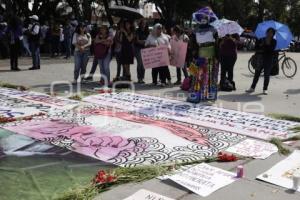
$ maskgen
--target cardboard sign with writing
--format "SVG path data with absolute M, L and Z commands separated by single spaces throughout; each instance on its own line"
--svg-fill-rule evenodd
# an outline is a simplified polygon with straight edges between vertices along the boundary
M 278 151 L 278 148 L 273 144 L 266 142 L 251 139 L 247 139 L 233 146 L 228 148 L 226 151 L 229 152 L 243 156 L 252 157 L 258 159 L 265 159 L 267 158 Z
M 188 44 L 186 42 L 178 41 L 172 39 L 170 43 L 171 43 L 171 62 L 170 60 L 171 65 L 177 67 L 182 68 L 184 67 L 187 51 L 187 46 Z
M 142 50 L 141 52 L 143 64 L 145 69 L 158 68 L 156 67 L 166 66 L 170 65 L 169 57 L 168 48 L 167 46 L 158 46 L 160 47 L 147 48 Z
M 300 150 L 295 150 L 290 156 L 278 163 L 266 172 L 258 176 L 257 179 L 276 185 L 289 189 L 292 189 L 294 186 L 293 182 L 293 178 L 294 176 L 298 177 L 300 174 Z M 296 188 L 293 189 L 296 189 L 299 193 L 300 191 L 300 187 Z
M 214 167 L 213 167 L 207 164 L 200 164 L 187 170 L 171 176 L 170 175 L 170 179 L 186 188 L 195 193 L 203 197 L 205 197 L 209 195 L 215 191 L 223 187 L 232 183 L 237 179 L 234 178 L 236 174 Z
M 163 196 L 146 190 L 142 189 L 143 190 L 140 190 L 131 196 L 123 200 L 175 200 L 167 197 L 165 197 Z

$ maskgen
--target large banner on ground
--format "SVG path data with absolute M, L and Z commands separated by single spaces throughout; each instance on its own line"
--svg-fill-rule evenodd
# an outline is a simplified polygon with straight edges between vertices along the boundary
M 70 110 L 57 110 L 46 116 L 37 117 L 30 121 L 19 121 L 10 123 L 2 124 L 1 127 L 7 130 L 61 147 L 66 148 L 72 151 L 107 162 L 121 166 L 131 167 L 139 165 L 172 162 L 184 162 L 197 160 L 212 156 L 245 139 L 244 137 L 234 133 L 224 132 L 199 126 L 166 119 L 157 119 L 142 115 L 128 113 L 127 111 L 116 111 L 102 107 L 93 105 L 82 105 Z
M 105 94 L 90 96 L 85 98 L 84 101 L 94 103 L 103 106 L 125 110 L 142 114 L 153 117 L 164 118 L 197 125 L 214 128 L 225 131 L 233 132 L 255 138 L 266 140 L 268 140 L 274 137 L 284 139 L 296 134 L 289 129 L 300 125 L 300 124 L 288 121 L 272 119 L 272 118 L 261 115 L 225 109 L 212 106 L 199 105 L 173 100 L 157 97 L 133 93 L 125 93 L 111 94 Z
M 155 68 L 159 67 L 166 66 L 170 65 L 170 60 L 169 56 L 168 47 L 163 45 L 163 46 L 148 48 L 142 50 L 141 52 L 143 64 L 145 69 Z
M 0 93 L 2 96 L 6 96 L 12 98 L 18 99 L 36 104 L 41 104 L 45 106 L 49 106 L 52 108 L 66 109 L 75 107 L 77 105 L 81 102 L 72 100 L 65 98 L 59 97 L 55 97 L 45 94 L 36 92 L 26 91 L 21 91 L 10 89 L 4 88 L 0 88 Z
M 286 188 L 290 189 L 294 189 L 293 177 L 295 176 L 299 177 L 294 181 L 298 181 L 298 187 L 296 190 L 300 192 L 299 182 L 300 172 L 300 151 L 296 149 L 289 157 L 282 161 L 277 164 L 269 170 L 266 172 L 258 176 L 257 179 L 276 185 Z

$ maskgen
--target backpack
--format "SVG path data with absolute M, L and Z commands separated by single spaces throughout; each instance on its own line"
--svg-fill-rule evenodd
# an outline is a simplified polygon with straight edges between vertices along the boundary
M 185 91 L 188 91 L 190 89 L 191 85 L 191 79 L 192 78 L 189 77 L 185 78 L 181 86 L 181 89 Z

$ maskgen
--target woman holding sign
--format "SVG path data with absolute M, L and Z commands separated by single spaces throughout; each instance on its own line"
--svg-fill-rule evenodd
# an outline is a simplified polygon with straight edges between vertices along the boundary
M 155 24 L 155 25 L 152 32 L 148 37 L 145 43 L 145 46 L 148 47 L 157 47 L 161 45 L 166 45 L 168 48 L 169 52 L 171 51 L 171 47 L 169 39 L 162 31 L 162 25 L 158 23 L 159 24 Z M 160 66 L 162 67 L 153 68 L 152 71 L 152 75 L 153 85 L 157 85 L 158 83 L 157 78 L 158 80 L 158 75 L 159 75 L 161 83 L 161 86 L 166 86 L 166 82 L 169 71 L 168 66 Z
M 189 38 L 184 32 L 181 27 L 177 25 L 177 26 L 174 27 L 173 30 L 172 40 L 188 43 L 189 43 Z M 188 78 L 188 74 L 187 70 L 186 65 L 184 66 L 175 66 L 177 67 L 176 71 L 177 75 L 177 82 L 175 82 L 175 85 L 181 85 L 181 68 L 183 72 L 185 78 Z
M 123 73 L 124 75 L 123 80 L 127 81 L 131 81 L 130 65 L 134 63 L 134 52 L 133 45 L 135 36 L 134 33 L 134 27 L 133 23 L 129 21 L 125 21 L 124 24 L 124 28 L 121 27 L 121 63 L 123 66 Z

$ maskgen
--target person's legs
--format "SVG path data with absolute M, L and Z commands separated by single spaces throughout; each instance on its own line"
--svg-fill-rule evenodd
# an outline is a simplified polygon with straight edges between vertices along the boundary
M 227 78 L 226 76 L 227 72 L 227 65 L 226 58 L 222 57 L 221 59 L 220 57 L 221 69 L 221 74 L 220 85 L 221 87 L 224 86 Z
M 121 75 L 121 70 L 122 66 L 121 61 L 121 56 L 120 52 L 115 52 L 115 56 L 117 64 L 117 70 L 116 79 L 119 79 Z
M 237 58 L 236 57 L 232 57 L 232 59 L 231 57 L 228 63 L 227 74 L 228 72 L 228 79 L 232 84 L 233 80 L 233 76 L 234 66 L 236 62 Z
M 10 64 L 11 70 L 15 70 L 16 66 L 15 68 L 15 52 L 14 54 L 15 50 L 15 44 L 11 44 L 13 45 L 10 45 Z
M 124 73 L 126 80 L 131 81 L 130 69 L 130 65 L 128 64 L 124 64 L 123 67 Z
M 105 74 L 107 78 L 108 84 L 110 83 L 110 67 L 111 57 L 110 52 L 103 61 L 103 67 Z
M 182 67 L 183 74 L 185 78 L 188 78 L 189 74 L 188 76 L 188 71 L 187 70 L 186 63 L 183 69 Z
M 141 49 L 140 48 L 136 48 L 135 51 L 135 53 L 137 61 L 137 77 L 139 82 L 142 82 L 144 79 L 145 74 L 145 70 L 143 64 L 141 53 Z
M 86 51 L 82 53 L 81 64 L 81 72 L 80 70 L 81 79 L 83 79 L 86 73 L 86 68 L 88 63 L 89 57 L 88 58 L 89 54 L 89 53 L 90 52 Z
M 261 74 L 263 68 L 259 68 L 261 69 L 255 70 L 255 73 L 251 87 L 251 89 L 255 90 L 257 84 L 259 80 L 259 78 Z
M 30 49 L 32 57 L 32 62 L 33 64 L 32 69 L 37 69 L 37 47 L 34 43 L 30 43 Z
M 75 51 L 74 54 L 74 64 L 75 62 L 74 69 L 74 81 L 77 81 L 79 76 L 81 61 L 81 56 L 80 58 L 81 54 L 80 56 L 81 53 L 79 51 Z
M 69 38 L 65 38 L 65 42 L 64 40 L 65 44 L 66 57 L 64 58 L 69 58 L 71 55 L 71 39 Z
M 177 84 L 181 83 L 182 79 L 181 81 L 181 68 L 177 68 L 176 70 L 177 78 L 177 82 L 175 83 L 179 83 Z
M 270 80 L 270 74 L 272 70 L 273 64 L 273 59 L 272 57 L 270 58 L 266 58 L 264 61 L 264 83 L 263 90 L 266 91 L 268 90 L 268 88 Z
M 103 83 L 104 83 L 104 78 L 106 75 L 105 74 L 104 63 L 104 59 L 99 59 L 98 62 L 100 70 L 100 76 L 101 74 L 100 82 Z
M 38 44 L 36 47 L 36 59 L 37 69 L 40 69 L 40 47 Z
M 160 77 L 161 81 L 162 84 L 166 84 L 166 80 L 168 79 L 169 81 L 168 76 L 168 74 L 169 70 L 167 66 L 162 66 L 164 67 L 160 67 L 159 70 Z
M 232 57 L 228 66 L 227 72 L 228 74 L 228 79 L 229 81 L 232 85 L 233 86 L 233 90 L 236 90 L 236 88 L 234 80 L 234 67 L 237 59 L 236 57 Z
M 85 79 L 91 79 L 92 81 L 93 77 L 93 76 L 97 68 L 97 65 L 100 64 L 99 60 L 95 57 L 94 56 L 92 67 L 90 71 L 89 76 Z M 100 68 L 101 70 L 101 65 Z
M 170 71 L 168 66 L 165 66 L 164 68 L 165 74 L 164 74 L 169 83 L 171 83 L 171 76 Z
M 158 68 L 153 68 L 152 71 L 152 82 L 153 84 L 157 84 L 157 81 L 159 70 Z

